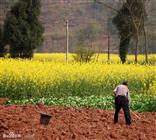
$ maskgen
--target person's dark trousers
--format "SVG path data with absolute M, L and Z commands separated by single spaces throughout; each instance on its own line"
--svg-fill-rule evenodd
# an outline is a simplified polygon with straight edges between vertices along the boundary
M 115 98 L 115 111 L 114 120 L 114 124 L 118 122 L 118 115 L 121 108 L 123 108 L 124 113 L 127 126 L 128 125 L 132 124 L 131 123 L 131 119 L 129 107 L 129 103 L 128 99 L 124 96 L 118 96 L 116 97 Z

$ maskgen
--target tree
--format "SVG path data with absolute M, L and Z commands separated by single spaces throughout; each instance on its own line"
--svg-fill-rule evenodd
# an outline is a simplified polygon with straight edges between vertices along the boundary
M 10 0 L 8 1 L 11 6 L 15 5 L 19 0 Z
M 126 54 L 127 56 L 129 44 L 132 37 L 134 38 L 136 43 L 135 48 L 135 61 L 137 64 L 138 58 L 137 60 L 138 50 L 139 36 L 143 30 L 145 35 L 144 24 L 145 20 L 147 16 L 146 12 L 145 5 L 146 0 L 126 0 L 126 2 L 124 2 L 122 8 L 118 11 L 116 16 L 114 17 L 113 22 L 117 28 L 119 32 L 121 38 L 120 45 L 120 57 L 122 62 L 125 63 L 126 59 Z
M 77 41 L 75 44 L 77 48 L 75 53 L 77 54 L 75 55 L 73 55 L 74 60 L 80 62 L 87 62 L 91 61 L 93 56 L 94 56 L 95 52 L 93 48 L 93 45 L 92 45 L 96 38 L 97 34 L 98 31 L 99 33 L 99 26 L 93 25 L 95 24 L 91 24 L 87 26 L 84 29 L 80 29 L 77 33 L 76 35 Z
M 77 62 L 90 62 L 92 59 L 95 53 L 96 52 L 92 49 L 94 48 L 81 47 L 77 48 L 77 49 L 74 55 L 73 56 L 74 60 Z
M 0 29 L 0 57 L 4 57 L 5 51 L 5 49 L 3 43 L 3 33 L 1 27 Z
M 41 24 L 38 19 L 39 18 L 41 5 L 40 0 L 20 0 L 14 4 L 7 16 L 7 19 L 5 20 L 4 29 L 4 38 L 5 44 L 9 44 L 10 46 L 10 53 L 11 57 L 16 58 L 16 57 L 25 58 L 31 58 L 33 55 L 33 50 L 40 46 L 42 44 L 43 40 L 42 36 L 43 30 L 43 28 Z
M 127 62 L 126 61 L 126 56 L 128 52 L 129 45 L 132 34 L 131 33 L 132 28 L 130 23 L 129 21 L 130 13 L 126 5 L 126 4 L 127 3 L 123 4 L 122 8 L 118 11 L 116 16 L 113 19 L 113 23 L 114 23 L 116 27 L 119 32 L 120 36 L 120 42 L 119 55 L 122 62 L 123 63 Z

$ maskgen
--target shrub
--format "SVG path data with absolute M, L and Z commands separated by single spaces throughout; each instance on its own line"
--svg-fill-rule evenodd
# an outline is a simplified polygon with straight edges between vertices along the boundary
M 73 55 L 74 60 L 77 62 L 90 62 L 92 59 L 95 53 L 93 49 L 88 47 L 79 47 L 76 52 L 77 53 Z

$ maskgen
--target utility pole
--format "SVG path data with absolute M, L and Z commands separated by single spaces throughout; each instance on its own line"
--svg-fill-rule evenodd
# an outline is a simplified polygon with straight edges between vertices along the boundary
M 110 34 L 108 32 L 108 62 L 110 62 Z
M 67 18 L 66 23 L 66 61 L 68 64 L 69 60 L 69 20 Z

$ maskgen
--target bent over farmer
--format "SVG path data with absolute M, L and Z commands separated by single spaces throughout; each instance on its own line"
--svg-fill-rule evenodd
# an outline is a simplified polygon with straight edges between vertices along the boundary
M 119 85 L 115 88 L 113 92 L 114 92 L 115 100 L 115 110 L 114 119 L 114 123 L 115 125 L 118 121 L 118 115 L 121 108 L 123 109 L 126 122 L 127 125 L 130 125 L 131 123 L 131 119 L 129 107 L 130 98 L 129 93 L 128 85 L 128 81 L 124 81 L 121 85 Z

